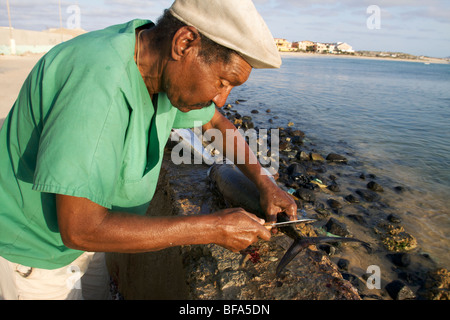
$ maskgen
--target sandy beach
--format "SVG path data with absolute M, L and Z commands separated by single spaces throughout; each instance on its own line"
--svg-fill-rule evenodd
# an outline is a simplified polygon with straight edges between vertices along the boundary
M 0 127 L 8 114 L 18 95 L 23 83 L 31 70 L 43 54 L 29 54 L 31 55 L 13 56 L 0 55 Z

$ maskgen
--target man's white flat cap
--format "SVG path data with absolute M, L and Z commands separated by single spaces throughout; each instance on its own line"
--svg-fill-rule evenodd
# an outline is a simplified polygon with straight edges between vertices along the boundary
M 237 52 L 254 68 L 279 68 L 282 62 L 272 35 L 266 24 L 256 9 L 251 0 L 176 0 L 169 10 L 178 19 L 188 25 L 196 28 L 201 33 L 213 41 L 223 46 L 231 49 Z

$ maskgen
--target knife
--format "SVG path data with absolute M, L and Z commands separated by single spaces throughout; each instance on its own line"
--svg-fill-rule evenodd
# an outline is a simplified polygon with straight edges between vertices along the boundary
M 290 221 L 274 223 L 265 223 L 264 226 L 268 229 L 283 226 L 305 222 L 313 222 L 318 220 L 306 218 L 304 219 L 294 220 Z

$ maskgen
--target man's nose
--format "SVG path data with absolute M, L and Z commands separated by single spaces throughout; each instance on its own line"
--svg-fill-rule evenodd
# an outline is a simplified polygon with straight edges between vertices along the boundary
M 219 94 L 214 97 L 212 101 L 214 102 L 216 106 L 220 108 L 224 106 L 229 95 L 231 91 L 232 87 L 231 86 L 221 90 L 221 92 Z

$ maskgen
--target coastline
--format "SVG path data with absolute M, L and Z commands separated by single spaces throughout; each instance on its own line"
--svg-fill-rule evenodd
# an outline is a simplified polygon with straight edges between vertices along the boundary
M 420 192 L 390 179 L 381 172 L 373 173 L 374 168 L 366 167 L 358 155 L 343 153 L 338 155 L 332 151 L 325 152 L 320 145 L 311 142 L 306 134 L 301 131 L 292 122 L 283 127 L 277 127 L 280 131 L 280 165 L 277 182 L 280 187 L 288 192 L 296 199 L 298 206 L 306 211 L 309 218 L 314 218 L 318 220 L 313 226 L 318 235 L 332 235 L 353 237 L 369 243 L 373 246 L 373 252 L 368 254 L 356 246 L 344 245 L 319 246 L 338 267 L 343 277 L 355 286 L 363 299 L 387 300 L 420 299 L 432 300 L 449 299 L 449 286 L 445 284 L 450 280 L 448 266 L 435 255 L 430 255 L 422 246 L 420 239 L 420 229 L 414 228 L 404 214 L 411 200 L 420 196 Z M 248 128 L 258 127 L 262 124 L 253 120 L 245 100 L 239 100 L 227 104 L 222 113 L 244 131 Z M 381 269 L 381 285 L 377 290 L 369 289 L 366 285 L 371 265 Z M 394 287 L 408 293 L 408 297 L 399 295 Z M 268 109 L 267 118 L 274 117 Z M 436 285 L 442 289 L 436 291 Z
M 446 59 L 425 57 L 422 59 L 410 59 L 387 57 L 375 57 L 365 56 L 354 54 L 356 55 L 344 54 L 326 54 L 316 53 L 294 52 L 286 52 L 282 51 L 278 53 L 280 53 L 281 57 L 285 56 L 294 57 L 329 57 L 353 59 L 364 59 L 384 61 L 394 61 L 411 62 L 429 64 L 427 63 L 434 64 L 450 64 L 450 61 L 446 60 Z

